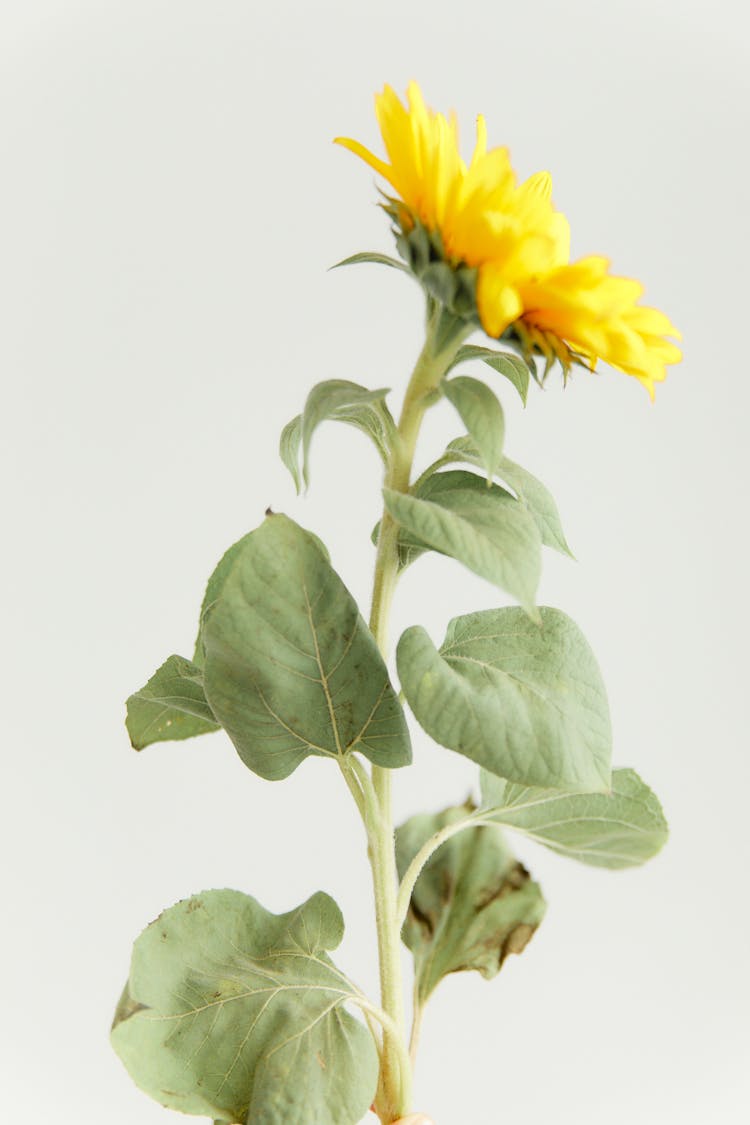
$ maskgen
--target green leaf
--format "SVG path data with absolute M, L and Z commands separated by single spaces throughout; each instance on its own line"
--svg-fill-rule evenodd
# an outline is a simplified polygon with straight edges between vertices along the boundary
M 475 359 L 479 359 L 509 380 L 517 390 L 525 406 L 526 404 L 530 379 L 529 366 L 517 356 L 506 352 L 499 352 L 489 348 L 475 345 L 463 345 L 458 351 L 450 368 L 454 368 L 460 363 Z
M 284 515 L 270 514 L 259 528 L 247 535 L 227 554 L 219 592 L 205 611 L 201 630 L 205 654 L 205 692 L 212 712 L 228 733 L 245 765 L 263 777 L 274 780 L 286 777 L 310 754 L 338 758 L 358 750 L 379 766 L 394 767 L 408 764 L 412 758 L 405 718 L 374 639 L 358 611 L 356 603 L 332 567 L 318 540 Z
M 412 548 L 411 557 L 427 546 L 456 559 L 518 600 L 531 617 L 536 618 L 535 597 L 541 570 L 541 539 L 535 522 L 521 504 L 505 490 L 496 485 L 489 487 L 483 479 L 471 473 L 451 471 L 432 474 L 415 496 L 384 489 L 385 504 L 391 515 L 402 526 L 403 546 Z
M 134 749 L 140 750 L 155 742 L 184 739 L 219 729 L 205 696 L 201 669 L 195 664 L 177 655 L 171 655 L 141 690 L 130 696 L 127 702 L 126 726 Z
M 457 411 L 475 444 L 481 465 L 486 469 L 489 480 L 496 473 L 502 459 L 505 430 L 504 414 L 499 401 L 492 391 L 481 381 L 465 376 L 458 376 L 452 379 L 443 381 L 442 388 L 445 395 Z
M 405 263 L 397 259 L 378 252 L 361 252 L 350 256 L 340 261 L 330 268 L 334 269 L 353 264 L 382 264 L 409 274 L 411 273 Z
M 302 473 L 305 484 L 309 484 L 309 453 L 312 436 L 319 425 L 326 420 L 341 421 L 357 427 L 373 439 L 383 460 L 387 459 L 391 437 L 395 430 L 395 424 L 383 400 L 389 392 L 388 387 L 372 391 L 355 383 L 344 380 L 329 380 L 318 384 L 310 391 L 302 414 L 301 427 Z
M 312 436 L 319 425 L 326 420 L 342 422 L 353 426 L 363 432 L 372 440 L 384 463 L 388 459 L 396 430 L 395 423 L 384 400 L 389 389 L 369 390 L 355 383 L 343 380 L 329 380 L 316 385 L 309 394 L 302 414 L 295 417 L 284 427 L 280 440 L 279 452 L 281 459 L 292 475 L 297 492 L 301 491 L 302 482 L 309 484 L 309 453 Z M 302 476 L 299 469 L 300 450 L 302 454 Z
M 395 423 L 385 402 L 377 401 L 372 403 L 356 405 L 349 407 L 341 407 L 337 410 L 333 420 L 354 426 L 371 439 L 385 465 L 389 457 L 396 430 Z
M 569 556 L 574 557 L 567 543 L 555 501 L 546 486 L 529 472 L 505 456 L 501 456 L 495 472 L 514 492 L 527 509 L 539 528 L 543 544 Z M 468 435 L 454 440 L 447 447 L 447 454 L 456 454 L 455 458 L 480 467 L 485 466 L 485 461 L 475 441 Z
M 201 605 L 199 630 L 196 640 L 193 660 L 196 665 L 203 668 L 205 660 L 202 629 L 204 620 L 209 610 L 218 599 L 226 579 L 231 572 L 234 563 L 243 550 L 246 537 L 244 537 L 227 549 L 209 578 L 203 600 Z
M 299 466 L 299 454 L 302 437 L 302 415 L 298 414 L 285 426 L 280 437 L 279 452 L 282 461 L 292 476 L 297 494 L 302 491 L 302 481 Z
M 162 1105 L 187 1113 L 229 1122 L 261 1121 L 266 1125 L 356 1125 L 371 1103 L 377 1080 L 377 1057 L 372 1039 L 362 1024 L 343 1009 L 355 991 L 326 954 L 340 944 L 344 924 L 335 901 L 320 892 L 289 914 L 273 915 L 250 897 L 233 890 L 213 890 L 181 902 L 163 912 L 139 937 L 134 946 L 129 979 L 115 1016 L 111 1043 L 137 1085 Z
M 541 628 L 533 624 L 517 607 L 478 612 L 451 620 L 444 643 L 438 652 L 424 629 L 416 625 L 405 632 L 398 645 L 397 659 L 402 688 L 417 721 L 436 742 L 473 760 L 492 773 L 521 784 L 581 792 L 610 791 L 611 726 L 605 688 L 592 651 L 576 624 L 558 609 L 541 608 Z
M 543 918 L 546 906 L 540 889 L 508 849 L 500 831 L 473 826 L 456 834 L 436 850 L 417 878 L 402 936 L 415 958 L 417 996 L 422 1005 L 445 976 L 456 971 L 475 970 L 488 980 L 498 973 L 509 953 L 521 953 Z M 422 846 L 438 831 L 472 812 L 472 804 L 435 814 L 414 816 L 398 829 L 396 835 L 397 864 L 401 878 Z
M 621 769 L 613 771 L 610 792 L 566 795 L 554 790 L 523 787 L 482 771 L 482 800 L 492 821 L 516 830 L 561 854 L 591 865 L 615 869 L 639 865 L 656 855 L 668 838 L 668 826 L 657 797 L 632 769 Z

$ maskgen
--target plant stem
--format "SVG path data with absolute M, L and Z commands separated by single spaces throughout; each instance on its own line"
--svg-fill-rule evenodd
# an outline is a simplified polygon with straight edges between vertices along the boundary
M 396 919 L 400 930 L 407 916 L 411 896 L 420 873 L 433 854 L 450 838 L 466 829 L 484 825 L 488 810 L 481 810 L 447 825 L 429 838 L 411 862 L 405 873 L 398 891 L 396 913 Z
M 415 1066 L 424 1009 L 423 1005 L 420 998 L 416 980 L 415 982 L 413 1004 L 413 1018 L 409 1046 L 410 1064 L 413 1072 Z
M 376 808 L 367 810 L 366 823 L 374 890 L 382 1008 L 393 1022 L 393 1030 L 384 1027 L 381 1072 L 376 1107 L 381 1122 L 386 1125 L 406 1115 L 410 1108 L 411 1066 L 404 1074 L 405 1034 L 400 938 L 401 925 L 397 912 L 398 883 L 395 860 L 394 830 L 391 806 L 391 770 L 373 765 L 371 776 Z M 385 486 L 393 491 L 408 492 L 415 450 L 422 419 L 444 374 L 470 327 L 454 318 L 438 305 L 429 302 L 426 340 L 407 388 L 393 450 L 386 471 Z M 387 655 L 389 614 L 398 574 L 398 527 L 386 508 L 381 519 L 374 579 L 370 627 L 382 654 Z

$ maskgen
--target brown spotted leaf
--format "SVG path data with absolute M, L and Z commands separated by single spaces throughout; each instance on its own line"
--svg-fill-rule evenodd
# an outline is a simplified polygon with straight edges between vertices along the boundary
M 418 999 L 423 1005 L 442 979 L 451 972 L 475 970 L 488 980 L 497 974 L 510 953 L 521 953 L 542 920 L 546 906 L 539 886 L 510 852 L 499 829 L 472 826 L 451 837 L 432 855 L 416 882 L 402 936 L 414 956 Z M 434 813 L 414 816 L 398 829 L 395 842 L 400 877 L 421 848 L 436 832 L 471 813 L 473 806 L 469 804 Z

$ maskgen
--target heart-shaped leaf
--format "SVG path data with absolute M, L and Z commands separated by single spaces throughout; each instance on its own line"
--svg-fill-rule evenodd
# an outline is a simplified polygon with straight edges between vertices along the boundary
M 201 893 L 166 910 L 141 934 L 134 946 L 129 979 L 115 1015 L 111 1043 L 137 1085 L 164 1106 L 227 1123 L 262 1122 L 269 1125 L 355 1125 L 365 1115 L 376 1087 L 378 1064 L 374 1043 L 366 1028 L 343 1008 L 356 992 L 327 955 L 343 938 L 343 919 L 334 901 L 321 892 L 290 913 L 273 916 L 249 896 L 228 889 Z
M 241 758 L 250 769 L 269 780 L 285 778 L 310 754 L 337 759 L 358 750 L 378 765 L 392 767 L 408 764 L 411 759 L 410 741 L 403 712 L 374 639 L 348 590 L 331 566 L 318 540 L 285 516 L 271 513 L 260 527 L 243 538 L 221 562 L 221 581 L 213 584 L 215 596 L 206 609 L 200 632 L 205 655 L 204 677 L 206 697 L 213 714 L 229 734 Z
M 557 609 L 541 608 L 541 627 L 535 626 L 519 608 L 510 607 L 470 614 L 451 621 L 439 652 L 423 628 L 415 625 L 402 635 L 397 652 L 398 669 L 404 694 L 418 722 L 435 741 L 475 761 L 489 771 L 521 784 L 581 792 L 610 791 L 611 726 L 605 688 L 591 649 L 575 623 Z

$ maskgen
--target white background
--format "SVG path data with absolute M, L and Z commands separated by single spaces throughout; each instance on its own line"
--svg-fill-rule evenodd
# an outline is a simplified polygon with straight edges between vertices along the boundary
M 108 1027 L 136 933 L 166 905 L 209 886 L 237 886 L 281 912 L 322 887 L 343 905 L 349 931 L 337 959 L 365 986 L 375 987 L 368 873 L 359 828 L 337 771 L 314 759 L 284 784 L 264 783 L 246 770 L 223 735 L 132 753 L 123 726 L 123 702 L 171 651 L 190 653 L 204 583 L 219 555 L 274 505 L 323 535 L 349 588 L 366 605 L 373 561 L 368 536 L 378 511 L 379 462 L 360 434 L 328 425 L 315 443 L 311 495 L 299 501 L 276 455 L 277 435 L 315 381 L 335 377 L 401 388 L 421 341 L 421 296 L 405 277 L 372 266 L 326 273 L 328 265 L 359 249 L 392 250 L 370 171 L 330 141 L 341 132 L 378 147 L 372 93 L 417 77 L 433 107 L 458 110 L 468 153 L 477 111 L 487 114 L 491 144 L 508 144 L 521 176 L 548 167 L 573 229 L 574 254 L 604 253 L 685 331 L 685 359 L 650 401 L 636 381 L 618 373 L 578 374 L 564 393 L 556 376 L 521 409 L 510 386 L 500 386 L 508 417 L 507 451 L 553 488 L 577 563 L 546 553 L 541 600 L 568 610 L 589 636 L 609 684 L 619 765 L 635 765 L 660 794 L 672 824 L 672 843 L 659 859 L 635 873 L 601 873 L 519 844 L 519 853 L 543 883 L 550 911 L 529 949 L 490 984 L 469 973 L 441 985 L 426 1022 L 414 1102 L 440 1125 L 633 1125 L 743 1123 L 748 1117 L 747 542 L 748 29 L 744 4 L 682 0 L 486 2 L 268 4 L 153 0 L 6 3 L 0 17 L 0 244 L 4 581 L 2 1118 L 79 1125 L 162 1125 L 176 1119 L 137 1091 L 107 1044 Z M 415 565 L 399 590 L 393 632 L 421 620 L 439 641 L 450 615 L 500 603 L 492 587 L 434 556 Z M 416 767 L 396 777 L 397 817 L 462 800 L 474 781 L 474 768 L 415 731 Z M 431 418 L 423 460 L 460 430 L 445 404 Z

